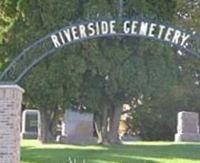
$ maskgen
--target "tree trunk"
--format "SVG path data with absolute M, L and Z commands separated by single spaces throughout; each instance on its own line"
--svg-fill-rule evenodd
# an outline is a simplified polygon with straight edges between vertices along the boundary
M 108 128 L 108 108 L 104 108 L 103 110 L 102 119 L 102 124 L 101 128 L 102 134 L 102 144 L 108 144 L 107 136 Z
M 111 144 L 116 144 L 120 143 L 119 137 L 118 133 L 119 125 L 120 120 L 122 111 L 122 107 L 117 107 L 113 108 L 111 113 L 110 120 L 110 129 L 108 135 L 108 142 Z
M 47 143 L 53 141 L 53 137 L 50 131 L 50 119 L 48 117 L 50 116 L 46 113 L 48 112 L 44 110 L 46 109 L 41 109 L 40 112 L 41 116 L 40 117 L 40 122 L 38 134 L 39 134 L 38 137 L 39 141 L 43 143 Z
M 108 122 L 107 124 L 108 114 L 108 109 L 106 108 L 104 108 L 102 114 L 103 115 L 96 115 L 95 120 L 95 127 L 98 137 L 98 144 L 108 144 L 107 137 L 107 126 Z
M 101 119 L 100 115 L 95 115 L 94 122 L 95 126 L 95 130 L 97 134 L 98 140 L 98 144 L 101 144 L 103 141 L 101 129 Z

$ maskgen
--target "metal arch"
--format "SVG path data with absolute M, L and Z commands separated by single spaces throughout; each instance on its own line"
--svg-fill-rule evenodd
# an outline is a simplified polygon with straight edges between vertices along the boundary
M 44 58 L 48 57 L 48 55 L 49 55 L 56 51 L 55 47 L 54 49 L 52 49 L 43 54 L 43 55 L 27 67 L 18 77 L 14 82 L 14 83 L 18 83 L 31 69 L 41 62 Z M 85 39 L 81 39 L 74 41 L 71 42 L 62 46 L 57 50 L 59 50 L 63 47 L 67 45 L 70 45 L 71 44 L 80 42 L 84 40 L 95 39 L 93 38 L 107 37 L 112 36 L 114 35 L 101 35 L 93 37 L 92 37 Z M 188 53 L 193 55 L 194 56 L 198 59 L 200 59 L 200 55 L 197 54 L 191 51 L 180 46 L 175 45 L 177 46 L 176 47 L 180 50 Z M 114 36 L 123 36 L 134 37 L 132 36 L 134 35 L 124 34 L 118 34 Z M 166 41 L 161 41 L 165 44 L 171 45 L 170 43 Z M 158 40 L 159 39 L 149 38 L 144 36 L 144 38 L 146 38 L 154 40 Z M 137 36 L 133 36 L 135 37 L 137 37 Z M 140 35 L 139 37 L 141 37 Z
M 12 71 L 16 71 L 14 66 L 16 65 L 25 58 L 29 56 L 29 52 L 33 51 L 34 52 L 34 49 L 38 47 L 42 44 L 44 43 L 44 44 L 46 48 L 45 41 L 50 41 L 50 36 L 59 32 L 63 30 L 64 29 L 81 24 L 85 25 L 90 22 L 93 22 L 108 21 L 112 19 L 95 20 L 89 21 L 89 20 L 82 22 L 77 22 L 71 25 L 67 26 L 64 27 L 52 33 L 47 34 L 46 36 L 40 39 L 22 51 L 7 67 L 0 76 L 0 79 L 1 83 L 16 83 L 20 82 L 21 79 L 25 77 L 26 74 L 31 71 L 31 69 L 41 62 L 43 59 L 47 57 L 54 52 L 64 47 L 64 46 L 79 42 L 86 40 L 98 38 L 103 37 L 121 36 L 132 37 L 140 37 L 147 38 L 153 40 L 159 41 L 172 46 L 172 45 L 176 47 L 180 50 L 197 58 L 198 59 L 200 59 L 200 37 L 199 35 L 195 35 L 190 31 L 188 32 L 180 28 L 175 26 L 168 23 L 163 23 L 152 20 L 142 18 L 138 18 L 132 19 L 125 18 L 121 19 L 114 19 L 120 22 L 127 20 L 131 20 L 144 21 L 150 23 L 155 23 L 159 25 L 164 25 L 167 27 L 171 27 L 187 33 L 192 35 L 192 39 L 195 41 L 198 40 L 197 47 L 198 52 L 196 53 L 189 49 L 183 47 L 179 45 L 173 44 L 171 43 L 154 37 L 150 38 L 146 36 L 136 35 L 121 33 L 102 35 L 96 35 L 91 37 L 83 38 L 78 40 L 74 40 L 63 45 L 58 48 L 47 48 L 47 51 L 46 51 L 41 54 L 40 53 L 38 58 L 32 57 L 34 58 L 30 59 L 31 63 L 25 67 L 26 68 L 20 71 L 19 70 L 19 75 L 15 76 L 14 75 L 14 80 L 10 77 L 8 73 L 13 69 L 11 68 L 15 69 Z M 4 78 L 9 78 L 7 79 L 4 82 Z M 32 54 L 34 55 L 35 53 L 30 53 L 30 55 Z M 52 47 L 52 41 L 51 43 L 50 42 L 51 46 Z

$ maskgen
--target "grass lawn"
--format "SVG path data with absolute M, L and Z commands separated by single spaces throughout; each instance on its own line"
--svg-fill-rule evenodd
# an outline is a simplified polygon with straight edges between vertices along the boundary
M 83 146 L 67 145 L 53 144 L 41 145 L 38 141 L 34 140 L 23 140 L 21 147 L 21 163 L 138 163 L 154 163 L 158 162 L 171 163 L 200 163 L 200 143 L 188 143 L 176 144 L 172 142 L 136 142 L 124 145 L 102 146 L 97 145 L 95 146 Z

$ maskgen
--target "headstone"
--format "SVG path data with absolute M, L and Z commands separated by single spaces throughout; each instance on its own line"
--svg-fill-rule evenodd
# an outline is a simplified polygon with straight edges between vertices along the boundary
M 182 111 L 184 112 L 179 112 L 177 117 L 178 119 L 177 129 L 177 133 L 175 135 L 175 141 L 179 142 L 181 141 L 192 142 L 196 141 L 200 141 L 199 124 L 199 114 L 194 112 L 188 112 Z
M 37 110 L 25 110 L 24 112 L 23 110 L 22 121 L 22 137 L 25 138 L 37 139 L 38 137 L 38 132 L 40 117 L 40 112 Z
M 89 113 L 77 112 L 79 111 L 66 110 L 64 116 L 64 121 L 62 125 L 62 130 L 61 143 L 78 144 L 93 144 L 97 142 L 96 138 L 94 137 L 93 136 L 94 131 L 93 122 L 93 114 Z

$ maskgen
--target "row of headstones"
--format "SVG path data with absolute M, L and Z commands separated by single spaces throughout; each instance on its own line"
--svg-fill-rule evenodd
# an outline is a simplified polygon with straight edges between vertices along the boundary
M 70 110 L 66 110 L 64 116 L 64 121 L 62 124 L 62 133 L 59 139 L 60 142 L 65 143 L 82 144 L 95 143 L 97 140 L 93 136 L 94 131 L 93 122 L 93 114 L 89 113 L 83 113 Z M 175 141 L 200 141 L 199 124 L 199 117 L 198 113 L 191 112 L 187 112 L 183 111 L 178 113 L 177 133 L 175 135 Z M 37 138 L 38 136 L 38 131 L 40 123 L 40 112 L 36 110 L 26 110 L 23 112 L 22 125 L 22 134 L 23 138 Z
M 60 143 L 85 144 L 95 144 L 98 140 L 93 136 L 94 132 L 93 123 L 93 114 L 89 113 L 85 113 L 74 111 L 73 111 L 69 109 L 65 111 L 64 118 L 64 122 L 62 122 L 62 127 L 61 136 L 58 136 L 57 141 L 62 142 Z M 33 138 L 37 139 L 40 127 L 40 112 L 37 110 L 24 110 L 22 116 L 22 138 Z

